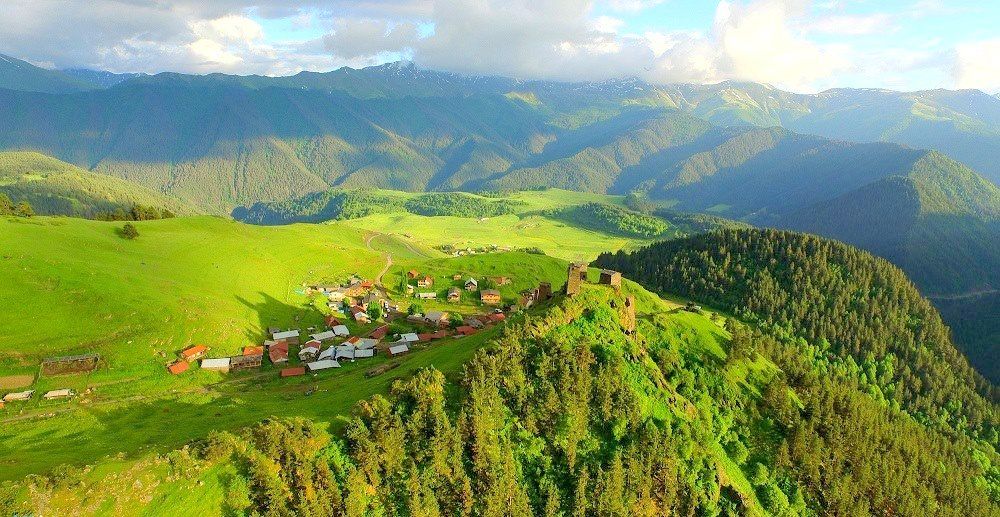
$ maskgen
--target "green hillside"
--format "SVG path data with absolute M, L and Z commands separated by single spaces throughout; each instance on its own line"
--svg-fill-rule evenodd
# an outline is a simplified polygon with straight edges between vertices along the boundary
M 175 214 L 189 214 L 195 211 L 191 206 L 141 186 L 116 178 L 91 172 L 35 152 L 0 152 L 0 193 L 4 193 L 15 202 L 27 201 L 38 215 L 59 215 L 90 218 L 113 214 L 117 211 L 130 212 L 136 204 L 158 210 L 168 210 Z

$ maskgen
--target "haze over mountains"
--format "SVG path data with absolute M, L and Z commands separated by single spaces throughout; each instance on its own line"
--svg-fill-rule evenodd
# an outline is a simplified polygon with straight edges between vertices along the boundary
M 420 69 L 406 63 L 284 77 L 160 74 L 154 76 L 86 71 L 50 71 L 4 56 L 0 62 L 0 150 L 35 150 L 91 171 L 122 178 L 210 213 L 225 213 L 258 203 L 287 201 L 328 189 L 374 187 L 413 191 L 472 191 L 554 187 L 603 193 L 633 193 L 676 210 L 711 213 L 764 226 L 778 226 L 826 235 L 869 249 L 901 266 L 927 295 L 950 297 L 981 293 L 974 303 L 1000 306 L 1000 189 L 1000 99 L 976 90 L 903 92 L 840 88 L 810 95 L 785 92 L 763 84 L 728 82 L 712 85 L 653 85 L 637 80 L 566 83 L 469 76 Z M 993 343 L 1000 329 L 986 329 L 987 343 Z M 982 357 L 979 365 L 996 363 L 995 357 Z

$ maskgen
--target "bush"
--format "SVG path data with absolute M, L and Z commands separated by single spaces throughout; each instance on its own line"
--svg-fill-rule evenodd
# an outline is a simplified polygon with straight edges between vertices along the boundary
M 121 230 L 121 236 L 126 239 L 133 240 L 139 236 L 138 230 L 134 225 L 130 223 L 126 223 Z

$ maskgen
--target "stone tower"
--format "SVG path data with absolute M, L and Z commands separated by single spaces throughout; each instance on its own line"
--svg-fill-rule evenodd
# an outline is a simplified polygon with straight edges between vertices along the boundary
M 586 281 L 588 268 L 587 264 L 579 263 L 571 263 L 568 268 L 567 276 L 566 293 L 569 296 L 574 296 L 580 292 L 582 284 Z
M 537 297 L 538 301 L 542 301 L 547 300 L 552 297 L 552 288 L 551 283 L 547 282 L 540 282 L 537 291 Z
M 621 273 L 616 271 L 606 269 L 602 269 L 600 275 L 600 279 L 598 283 L 611 286 L 616 289 L 620 289 L 621 285 L 622 277 Z

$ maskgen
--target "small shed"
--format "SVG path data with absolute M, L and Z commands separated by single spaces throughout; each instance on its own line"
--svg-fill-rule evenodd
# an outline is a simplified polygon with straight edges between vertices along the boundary
M 305 367 L 292 367 L 280 370 L 280 377 L 284 378 L 287 377 L 300 376 L 305 375 L 306 371 Z
M 242 355 L 245 356 L 262 356 L 264 352 L 264 346 L 247 346 L 243 348 Z
M 309 371 L 313 372 L 333 368 L 338 368 L 341 366 L 338 361 L 327 359 L 325 360 L 321 360 L 309 363 L 306 365 Z
M 347 326 L 342 324 L 334 326 L 331 330 L 335 333 L 336 336 L 341 337 L 345 337 L 350 335 L 350 332 Z
M 461 290 L 456 287 L 452 287 L 448 289 L 447 298 L 447 302 L 458 303 L 461 299 Z
M 409 343 L 416 342 L 420 340 L 418 334 L 414 333 L 405 333 L 400 336 L 400 341 Z
M 188 370 L 190 366 L 187 361 L 177 361 L 167 367 L 169 373 L 173 375 L 178 375 Z
M 230 357 L 224 358 L 215 358 L 203 359 L 201 363 L 201 368 L 207 370 L 224 372 L 228 372 L 230 368 Z
M 72 397 L 74 393 L 72 389 L 56 389 L 58 390 L 53 390 L 46 393 L 42 396 L 45 400 L 49 400 Z
M 6 394 L 3 398 L 3 402 L 24 401 L 30 400 L 34 393 L 34 390 L 27 390 L 20 392 L 14 392 Z
M 369 358 L 374 357 L 376 348 L 370 348 L 368 349 L 356 349 L 354 352 L 354 359 Z
M 424 300 L 436 299 L 437 297 L 437 293 L 433 292 L 421 292 L 416 294 L 416 298 Z

